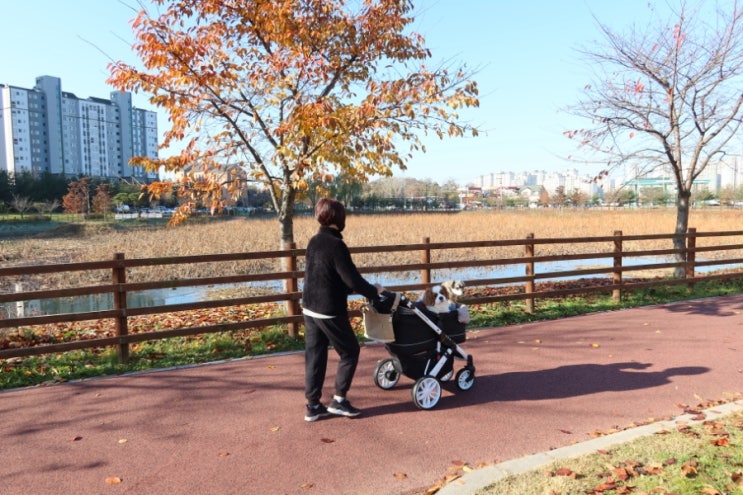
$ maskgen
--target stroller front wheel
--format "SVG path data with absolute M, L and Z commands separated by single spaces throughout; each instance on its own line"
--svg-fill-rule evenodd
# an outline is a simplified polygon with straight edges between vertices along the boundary
M 459 389 L 463 391 L 469 390 L 473 386 L 475 378 L 473 371 L 466 367 L 457 372 L 456 378 L 456 382 Z
M 374 374 L 374 383 L 379 387 L 383 389 L 391 389 L 399 382 L 400 372 L 395 364 L 394 359 L 383 359 L 377 362 Z
M 429 376 L 425 376 L 418 379 L 412 389 L 412 395 L 414 404 L 420 409 L 431 409 L 436 406 L 441 396 L 441 387 L 440 383 L 436 378 Z

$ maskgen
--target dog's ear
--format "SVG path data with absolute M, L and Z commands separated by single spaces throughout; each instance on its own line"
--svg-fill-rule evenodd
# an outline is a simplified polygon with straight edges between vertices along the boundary
M 424 305 L 429 306 L 433 306 L 435 303 L 435 296 L 433 291 L 431 288 L 427 288 L 423 293 L 421 298 Z
M 450 300 L 452 296 L 452 294 L 449 288 L 445 285 L 442 285 L 438 287 L 438 291 L 445 299 L 446 300 Z

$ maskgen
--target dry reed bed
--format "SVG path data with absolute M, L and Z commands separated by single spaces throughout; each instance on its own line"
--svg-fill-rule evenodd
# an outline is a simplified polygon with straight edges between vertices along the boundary
M 357 215 L 349 216 L 344 236 L 349 246 L 376 246 L 419 243 L 426 237 L 432 242 L 445 242 L 524 239 L 532 232 L 537 239 L 603 236 L 611 236 L 617 229 L 627 235 L 672 234 L 675 224 L 675 211 L 671 209 L 645 210 L 540 210 L 462 212 L 449 214 Z M 5 266 L 107 260 L 122 252 L 128 258 L 145 258 L 276 250 L 279 246 L 279 229 L 277 220 L 237 218 L 220 222 L 190 223 L 176 227 L 153 229 L 126 229 L 86 226 L 68 235 L 48 236 L 2 242 L 1 257 Z M 279 269 L 277 260 L 246 262 L 176 265 L 132 270 L 128 275 L 130 281 L 205 277 L 217 274 L 258 273 Z M 700 232 L 737 230 L 741 228 L 741 214 L 733 210 L 693 210 L 689 224 Z M 523 256 L 523 246 L 511 247 L 432 251 L 432 261 L 456 261 Z M 110 280 L 110 273 L 91 271 L 74 274 L 64 273 L 46 277 L 41 287 L 62 287 L 82 285 Z M 356 254 L 355 259 L 359 267 L 420 262 L 420 253 L 415 252 Z M 611 244 L 560 244 L 537 245 L 537 255 L 557 255 L 611 250 Z M 316 230 L 318 224 L 310 217 L 297 217 L 294 223 L 296 245 L 302 249 Z M 670 241 L 625 242 L 624 250 L 671 248 Z M 702 238 L 698 240 L 697 246 L 736 243 L 743 243 L 741 239 Z M 15 281 L 1 280 L 0 289 L 7 290 Z

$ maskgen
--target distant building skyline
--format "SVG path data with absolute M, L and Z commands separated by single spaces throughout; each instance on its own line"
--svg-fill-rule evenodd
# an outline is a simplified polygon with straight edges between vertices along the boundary
M 133 107 L 131 93 L 115 91 L 106 99 L 97 97 L 79 98 L 73 93 L 62 90 L 62 79 L 52 76 L 39 76 L 33 89 L 0 83 L 0 170 L 11 174 L 32 173 L 36 175 L 46 172 L 67 177 L 84 176 L 104 178 L 154 180 L 158 178 L 158 172 L 148 172 L 141 167 L 130 166 L 129 161 L 134 156 L 158 157 L 157 113 Z
M 582 173 L 577 169 L 567 169 L 561 172 L 539 170 L 516 172 L 502 171 L 481 175 L 470 182 L 472 186 L 481 188 L 484 192 L 504 189 L 543 188 L 552 195 L 561 185 L 568 194 L 577 189 L 589 197 L 605 194 L 616 191 L 622 187 L 629 187 L 639 179 L 673 178 L 670 171 L 663 172 L 658 170 L 647 174 L 642 174 L 630 166 L 621 171 L 615 171 L 611 174 L 595 180 L 595 175 L 588 173 Z M 712 193 L 718 195 L 723 188 L 731 187 L 735 190 L 743 186 L 743 160 L 743 156 L 731 156 L 709 165 L 699 176 L 696 182 L 700 188 L 706 188 Z

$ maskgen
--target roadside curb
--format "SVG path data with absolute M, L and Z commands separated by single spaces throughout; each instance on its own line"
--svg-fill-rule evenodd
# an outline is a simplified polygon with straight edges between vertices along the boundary
M 524 473 L 539 468 L 557 460 L 569 459 L 592 453 L 616 445 L 632 441 L 642 437 L 652 435 L 662 430 L 675 428 L 678 422 L 685 422 L 689 424 L 695 424 L 729 415 L 739 411 L 743 410 L 743 399 L 713 407 L 702 411 L 704 419 L 695 419 L 697 414 L 684 414 L 671 419 L 624 430 L 613 434 L 596 438 L 572 445 L 508 461 L 474 470 L 442 487 L 436 494 L 441 495 L 471 495 L 476 491 L 484 488 L 508 476 Z

